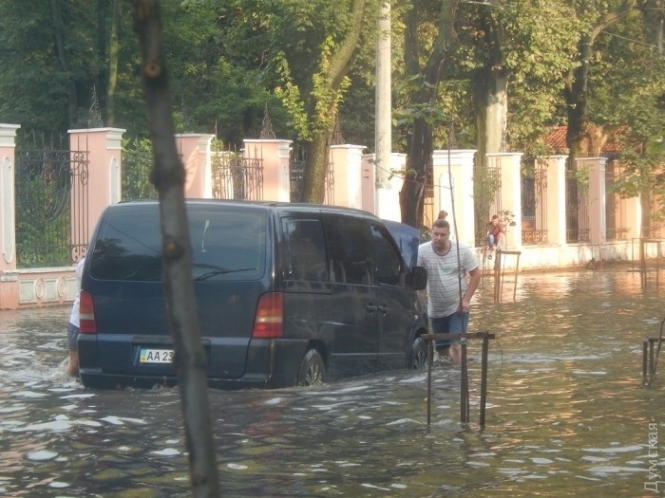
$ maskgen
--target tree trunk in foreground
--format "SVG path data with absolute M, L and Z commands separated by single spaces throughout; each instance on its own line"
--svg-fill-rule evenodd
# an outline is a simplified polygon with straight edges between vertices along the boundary
M 154 154 L 152 179 L 159 193 L 163 242 L 162 249 L 163 278 L 175 353 L 174 362 L 181 398 L 193 496 L 211 498 L 217 497 L 219 493 L 216 462 L 216 452 L 209 414 L 206 369 L 206 359 L 201 342 L 196 304 L 191 273 L 191 250 L 184 195 L 185 170 L 179 158 L 174 136 L 174 129 L 163 42 L 158 0 L 133 0 L 134 12 L 134 30 L 138 34 L 142 59 L 142 76 L 149 128 Z

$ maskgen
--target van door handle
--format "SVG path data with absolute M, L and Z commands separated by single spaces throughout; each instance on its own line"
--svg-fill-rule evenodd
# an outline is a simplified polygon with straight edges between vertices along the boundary
M 366 308 L 369 313 L 371 313 L 377 310 L 378 308 L 378 306 L 370 303 L 366 305 Z
M 388 310 L 388 307 L 384 305 L 378 305 L 377 307 L 380 312 L 384 315 L 386 315 Z

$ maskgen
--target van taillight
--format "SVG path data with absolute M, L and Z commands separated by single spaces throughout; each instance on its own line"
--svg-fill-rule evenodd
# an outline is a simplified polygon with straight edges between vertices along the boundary
M 283 294 L 279 292 L 266 293 L 260 297 L 256 312 L 254 325 L 252 333 L 252 338 L 279 338 L 283 337 Z
M 94 304 L 92 296 L 87 291 L 81 291 L 80 296 L 79 312 L 80 322 L 80 333 L 94 334 L 97 333 L 97 329 L 94 311 Z

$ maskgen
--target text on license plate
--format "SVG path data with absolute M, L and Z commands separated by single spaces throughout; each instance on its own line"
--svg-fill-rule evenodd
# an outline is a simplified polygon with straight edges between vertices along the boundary
M 171 363 L 173 358 L 174 350 L 156 349 L 141 349 L 140 354 L 139 363 Z

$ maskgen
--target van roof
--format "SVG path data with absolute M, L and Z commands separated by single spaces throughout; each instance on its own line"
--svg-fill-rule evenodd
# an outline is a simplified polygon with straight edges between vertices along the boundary
M 225 200 L 217 199 L 186 199 L 186 205 L 206 205 L 251 206 L 258 208 L 273 209 L 282 212 L 302 213 L 311 212 L 317 212 L 361 216 L 381 220 L 373 214 L 363 210 L 338 206 L 304 203 L 297 203 L 270 201 Z M 112 206 L 148 205 L 159 204 L 159 200 L 133 200 L 129 201 L 123 201 Z

